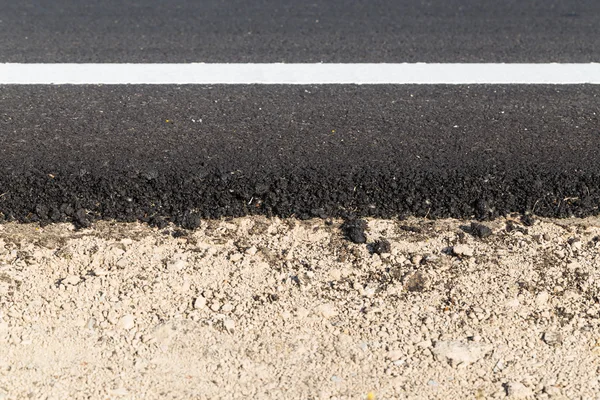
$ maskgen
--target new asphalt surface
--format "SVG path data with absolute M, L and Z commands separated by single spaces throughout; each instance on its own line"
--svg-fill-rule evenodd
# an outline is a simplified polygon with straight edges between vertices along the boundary
M 194 228 L 201 218 L 258 214 L 300 217 L 396 216 L 461 217 L 485 219 L 511 212 L 556 216 L 597 214 L 600 203 L 600 86 L 570 86 L 352 86 L 36 86 L 0 85 L 0 219 L 37 222 L 71 221 L 82 227 L 97 219 L 140 220 L 161 226 L 169 221 Z M 58 1 L 53 2 L 0 0 L 0 62 L 48 63 L 207 62 L 572 62 L 600 62 L 600 2 L 595 0 L 549 1 L 515 0 L 393 0 L 304 2 L 287 0 Z
M 600 60 L 600 2 L 596 0 L 322 0 L 309 2 L 294 0 L 128 0 L 58 0 L 49 2 L 41 0 L 0 0 L 0 62 L 316 62 L 596 62 Z
M 405 216 L 492 218 L 512 211 L 549 216 L 580 216 L 597 213 L 600 202 L 600 109 L 600 86 L 405 86 L 250 86 L 5 86 L 0 88 L 0 209 L 5 219 L 47 222 L 69 220 L 84 226 L 94 219 L 140 220 L 161 226 L 168 220 L 187 227 L 196 227 L 200 218 L 262 214 L 304 218 L 353 215 L 386 217 Z

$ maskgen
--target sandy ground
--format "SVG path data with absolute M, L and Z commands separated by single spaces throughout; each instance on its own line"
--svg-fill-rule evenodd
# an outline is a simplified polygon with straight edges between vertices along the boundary
M 443 220 L 368 220 L 368 243 L 384 238 L 391 244 L 389 253 L 375 254 L 371 245 L 352 243 L 341 234 L 340 221 L 249 218 L 202 222 L 200 229 L 188 233 L 172 228 L 160 231 L 138 224 L 97 223 L 93 228 L 77 231 L 67 224 L 47 226 L 0 224 L 0 399 L 479 399 L 511 398 L 600 399 L 600 219 L 539 221 L 527 228 L 517 220 L 503 219 L 487 223 L 494 233 L 483 239 L 469 233 L 469 221 Z

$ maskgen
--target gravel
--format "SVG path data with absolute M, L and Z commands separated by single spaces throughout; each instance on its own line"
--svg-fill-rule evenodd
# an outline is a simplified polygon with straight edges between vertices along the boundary
M 484 240 L 464 233 L 465 220 L 364 220 L 365 243 L 351 243 L 340 230 L 343 221 L 269 219 L 262 217 L 201 221 L 198 228 L 183 235 L 172 235 L 174 226 L 158 229 L 139 224 L 100 222 L 80 231 L 67 224 L 34 225 L 0 224 L 0 393 L 4 399 L 40 398 L 55 399 L 159 398 L 238 399 L 412 399 L 597 398 L 600 351 L 600 309 L 596 298 L 600 290 L 600 218 L 560 220 L 538 219 L 526 231 L 506 228 L 509 218 L 485 223 L 495 233 Z M 377 240 L 389 241 L 389 253 L 376 254 L 366 245 Z M 522 226 L 512 218 L 512 227 Z

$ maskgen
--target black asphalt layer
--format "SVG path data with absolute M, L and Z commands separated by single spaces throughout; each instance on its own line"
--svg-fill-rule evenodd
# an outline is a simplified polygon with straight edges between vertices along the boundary
M 584 86 L 251 86 L 0 86 L 0 216 L 9 220 L 52 222 L 68 220 L 82 226 L 98 218 L 132 221 L 137 219 L 159 225 L 169 221 L 191 228 L 202 218 L 256 214 L 300 217 L 357 216 L 399 217 L 408 216 L 490 218 L 511 212 L 529 212 L 545 216 L 581 216 L 598 213 L 600 202 L 600 86 Z
M 600 0 L 333 0 L 308 2 L 295 0 L 141 0 L 133 1 L 111 0 L 56 0 L 51 2 L 39 0 L 0 0 L 0 62 L 92 62 L 96 63 L 123 62 L 366 62 L 600 62 Z

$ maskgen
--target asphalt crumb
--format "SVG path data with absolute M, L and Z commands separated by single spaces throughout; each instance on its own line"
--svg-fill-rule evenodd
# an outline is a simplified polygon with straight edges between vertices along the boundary
M 384 239 L 381 239 L 376 241 L 370 245 L 370 249 L 369 249 L 372 253 L 380 255 L 383 254 L 390 253 L 391 249 L 391 245 L 389 241 Z
M 341 229 L 347 239 L 354 243 L 359 244 L 366 243 L 367 240 L 365 232 L 367 225 L 366 221 L 359 219 L 346 219 L 341 226 Z
M 469 229 L 471 234 L 476 237 L 481 238 L 486 238 L 492 235 L 492 230 L 487 226 L 483 224 L 475 222 L 472 222 Z

